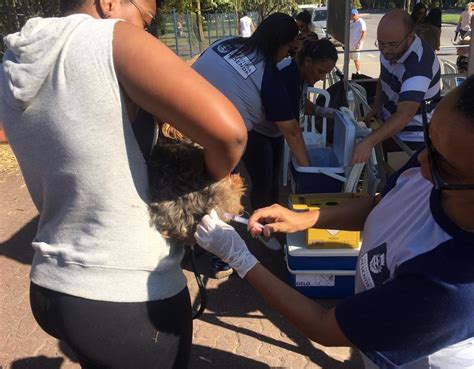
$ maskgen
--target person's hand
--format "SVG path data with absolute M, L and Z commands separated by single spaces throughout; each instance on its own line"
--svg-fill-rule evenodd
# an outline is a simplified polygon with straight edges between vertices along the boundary
M 368 162 L 370 158 L 374 145 L 369 141 L 370 140 L 365 139 L 360 142 L 360 143 L 356 145 L 353 151 L 351 163 L 354 164 Z
M 356 44 L 355 47 L 356 50 L 359 50 L 361 45 L 360 42 Z
M 247 272 L 255 266 L 258 261 L 250 252 L 242 239 L 232 226 L 220 220 L 215 210 L 212 210 L 210 215 L 205 215 L 198 225 L 194 236 L 198 244 L 204 249 L 219 257 L 230 265 L 238 274 L 243 279 Z
M 315 224 L 319 212 L 298 212 L 292 211 L 278 204 L 274 204 L 274 205 L 256 210 L 249 218 L 248 229 L 254 237 L 260 234 L 263 230 L 256 224 L 259 223 L 264 224 L 263 234 L 267 237 L 276 232 L 292 233 L 308 229 Z

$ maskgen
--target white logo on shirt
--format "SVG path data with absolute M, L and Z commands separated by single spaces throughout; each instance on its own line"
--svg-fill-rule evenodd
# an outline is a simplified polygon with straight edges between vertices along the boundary
M 370 271 L 373 273 L 377 274 L 381 272 L 382 271 L 385 264 L 385 255 L 383 254 L 379 254 L 373 256 L 370 262 Z
M 359 260 L 360 276 L 363 283 L 366 289 L 370 289 L 376 286 L 375 285 L 375 284 L 370 273 L 368 263 L 368 255 L 364 254 Z
M 246 79 L 253 73 L 256 71 L 256 67 L 252 62 L 247 56 L 240 53 L 239 54 L 237 49 L 236 51 L 230 53 L 224 56 L 224 59 L 245 79 Z
M 220 44 L 217 47 L 217 51 L 222 54 L 226 54 L 230 52 L 233 48 L 233 46 L 225 42 Z

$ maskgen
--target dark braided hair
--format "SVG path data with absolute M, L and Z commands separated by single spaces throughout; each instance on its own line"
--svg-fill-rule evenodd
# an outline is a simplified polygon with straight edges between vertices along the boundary
M 306 38 L 303 42 L 303 44 L 297 52 L 296 56 L 296 60 L 299 64 L 307 57 L 309 57 L 315 62 L 330 60 L 336 62 L 338 58 L 337 50 L 332 42 L 327 39 L 316 40 L 311 38 Z

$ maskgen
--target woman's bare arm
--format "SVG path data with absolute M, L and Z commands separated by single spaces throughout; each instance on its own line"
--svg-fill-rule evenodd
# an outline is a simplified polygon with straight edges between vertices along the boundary
M 240 114 L 228 99 L 188 66 L 167 47 L 158 40 L 142 30 L 125 22 L 117 22 L 114 32 L 113 47 L 113 56 L 115 69 L 119 82 L 131 99 L 142 108 L 162 120 L 170 123 L 189 138 L 204 147 L 206 164 L 209 174 L 216 179 L 220 179 L 229 174 L 239 161 L 246 143 L 247 132 Z

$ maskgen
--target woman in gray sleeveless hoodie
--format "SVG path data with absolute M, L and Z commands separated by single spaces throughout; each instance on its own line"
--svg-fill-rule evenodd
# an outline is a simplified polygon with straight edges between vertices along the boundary
M 38 230 L 32 244 L 35 251 L 31 273 L 31 304 L 35 317 L 44 330 L 67 343 L 75 352 L 83 368 L 185 368 L 188 364 L 192 333 L 191 312 L 186 280 L 180 267 L 183 250 L 172 248 L 151 225 L 147 206 L 149 193 L 146 165 L 133 134 L 126 103 L 129 99 L 161 120 L 170 122 L 190 138 L 204 147 L 208 173 L 218 180 L 230 173 L 240 158 L 246 141 L 246 129 L 238 112 L 226 98 L 189 68 L 164 45 L 143 30 L 149 26 L 156 11 L 155 0 L 100 0 L 96 1 L 62 0 L 63 18 L 31 18 L 20 32 L 7 36 L 4 41 L 8 48 L 0 72 L 0 116 L 12 148 L 16 155 L 32 198 L 40 214 Z

